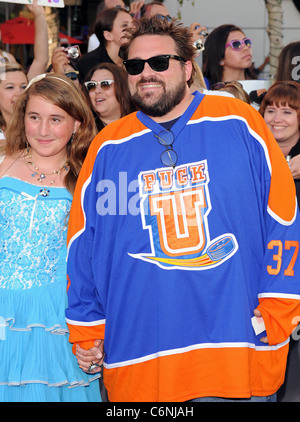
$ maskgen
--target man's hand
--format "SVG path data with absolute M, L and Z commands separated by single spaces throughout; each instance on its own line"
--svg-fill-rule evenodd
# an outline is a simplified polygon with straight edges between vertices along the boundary
M 261 312 L 257 309 L 254 310 L 254 315 L 259 318 L 262 318 L 262 316 Z M 266 336 L 264 337 L 263 337 L 259 340 L 262 342 L 266 344 L 268 344 L 268 337 Z
M 84 372 L 91 373 L 96 373 L 101 372 L 100 366 L 102 365 L 104 356 L 103 350 L 104 344 L 103 340 L 99 339 L 94 341 L 94 347 L 88 350 L 82 349 L 77 343 L 76 348 L 76 355 L 78 363 L 81 368 Z M 93 363 L 99 365 L 91 371 L 88 370 Z

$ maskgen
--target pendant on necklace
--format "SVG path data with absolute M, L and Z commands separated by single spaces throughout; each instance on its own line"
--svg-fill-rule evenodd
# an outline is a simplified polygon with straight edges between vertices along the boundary
M 31 159 L 32 157 L 30 153 L 28 147 L 27 149 L 27 155 L 24 157 L 26 161 L 28 166 L 32 166 L 33 167 L 35 171 L 31 173 L 32 178 L 33 177 L 37 176 L 37 181 L 43 184 L 43 181 L 47 178 L 45 177 L 53 175 L 51 179 L 49 183 L 53 185 L 57 177 L 61 174 L 62 170 L 65 170 L 67 173 L 69 170 L 68 165 L 68 161 L 65 162 L 59 169 L 55 170 L 48 174 L 44 173 L 45 172 L 39 173 L 39 168 L 33 161 L 29 161 L 28 159 L 32 160 Z M 40 195 L 44 196 L 48 196 L 49 195 L 40 193 Z
M 40 173 L 38 180 L 39 182 L 43 182 L 41 181 L 46 178 L 46 175 L 44 173 Z
M 45 197 L 49 196 L 50 192 L 51 191 L 45 188 L 44 189 L 40 189 L 39 195 Z

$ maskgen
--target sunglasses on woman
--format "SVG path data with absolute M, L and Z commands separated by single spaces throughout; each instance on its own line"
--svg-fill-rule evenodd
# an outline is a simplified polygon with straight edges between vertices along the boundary
M 101 81 L 88 81 L 84 83 L 85 86 L 88 91 L 89 92 L 93 91 L 97 88 L 98 84 L 103 91 L 107 91 L 111 86 L 114 81 L 112 80 L 103 80 Z
M 243 45 L 244 45 L 250 48 L 252 45 L 252 41 L 250 38 L 246 38 L 243 40 L 233 40 L 225 45 L 225 49 L 226 48 L 229 46 L 234 50 L 238 51 L 239 50 L 241 49 Z
M 136 75 L 141 74 L 144 68 L 146 61 L 152 69 L 157 72 L 161 72 L 166 71 L 169 67 L 169 60 L 172 59 L 179 61 L 184 62 L 182 58 L 176 55 L 159 55 L 150 58 L 146 60 L 140 59 L 132 59 L 123 61 L 123 65 L 124 64 L 129 75 Z

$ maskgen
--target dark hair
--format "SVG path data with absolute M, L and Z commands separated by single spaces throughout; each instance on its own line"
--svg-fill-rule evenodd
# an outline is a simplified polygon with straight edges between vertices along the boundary
M 121 117 L 122 117 L 134 111 L 135 109 L 132 103 L 128 85 L 128 79 L 126 71 L 122 68 L 115 64 L 111 63 L 102 63 L 97 65 L 90 70 L 85 79 L 85 81 L 90 81 L 95 71 L 104 69 L 109 71 L 113 74 L 114 84 L 114 89 L 115 95 L 117 100 L 120 105 Z M 98 130 L 101 130 L 104 126 L 101 121 L 101 117 L 94 114 L 97 127 Z M 92 107 L 89 95 L 85 89 L 85 93 L 88 101 L 91 106 Z
M 225 47 L 227 39 L 230 33 L 234 31 L 239 31 L 245 33 L 240 28 L 232 24 L 224 24 L 214 29 L 208 36 L 205 43 L 205 49 L 203 52 L 203 74 L 205 78 L 207 78 L 211 85 L 216 83 L 222 81 L 223 70 L 223 66 L 220 65 L 220 62 L 224 59 L 225 55 Z M 251 68 L 245 70 L 245 79 L 257 79 L 257 77 L 251 70 Z
M 98 0 L 97 13 L 99 13 L 106 8 L 106 4 L 105 1 L 107 0 Z
M 107 43 L 107 41 L 105 37 L 104 36 L 104 31 L 108 31 L 110 32 L 112 31 L 114 22 L 117 16 L 120 12 L 129 14 L 130 15 L 128 11 L 122 8 L 118 8 L 114 7 L 113 8 L 109 8 L 104 10 L 98 15 L 97 22 L 95 26 L 95 34 L 99 40 L 100 44 L 106 47 Z
M 292 81 L 278 81 L 273 84 L 268 90 L 265 95 L 259 108 L 259 112 L 263 117 L 267 106 L 275 104 L 278 108 L 281 104 L 283 105 L 287 105 L 291 108 L 297 111 L 299 126 L 300 128 L 300 84 L 296 82 Z
M 282 49 L 280 55 L 279 53 L 278 61 L 276 77 L 276 81 L 282 81 L 295 80 L 293 77 L 293 71 L 297 63 L 293 63 L 293 57 L 300 57 L 300 41 L 296 42 L 293 42 L 287 45 Z
M 128 53 L 133 40 L 144 35 L 154 35 L 169 36 L 174 40 L 177 54 L 182 58 L 184 62 L 193 61 L 195 54 L 195 49 L 192 40 L 192 35 L 188 28 L 184 27 L 180 21 L 173 19 L 170 23 L 165 19 L 158 18 L 156 15 L 148 18 L 144 17 L 133 21 L 133 26 L 129 28 L 126 28 L 126 40 L 122 47 L 122 57 L 127 60 L 128 56 Z M 195 71 L 194 67 L 189 81 L 187 85 L 191 86 Z

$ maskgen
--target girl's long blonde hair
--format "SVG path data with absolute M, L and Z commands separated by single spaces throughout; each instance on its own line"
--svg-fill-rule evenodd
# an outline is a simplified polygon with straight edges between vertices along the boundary
M 31 81 L 25 92 L 21 94 L 17 101 L 14 112 L 6 133 L 6 143 L 4 150 L 4 155 L 12 155 L 27 148 L 28 143 L 25 132 L 25 114 L 28 101 L 31 96 L 37 95 L 42 97 L 53 104 L 59 107 L 76 120 L 81 123 L 74 136 L 72 137 L 67 145 L 67 159 L 69 163 L 69 170 L 65 178 L 65 187 L 72 193 L 74 192 L 76 181 L 91 141 L 97 133 L 92 113 L 81 91 L 68 78 L 63 75 L 51 73 L 45 75 L 41 75 Z

